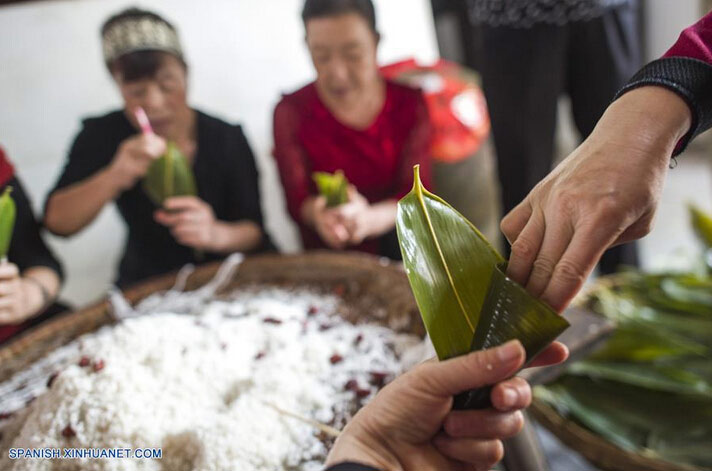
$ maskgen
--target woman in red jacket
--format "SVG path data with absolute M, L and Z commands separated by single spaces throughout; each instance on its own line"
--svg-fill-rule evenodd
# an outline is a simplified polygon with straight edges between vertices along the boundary
M 409 191 L 412 185 L 412 166 L 421 164 L 421 175 L 428 186 L 430 176 L 428 155 L 430 130 L 426 106 L 420 91 L 385 80 L 380 74 L 376 58 L 379 39 L 373 5 L 370 0 L 306 0 L 302 14 L 306 32 L 306 41 L 317 75 L 315 81 L 281 99 L 274 112 L 274 154 L 286 195 L 288 210 L 299 227 L 304 248 L 354 249 L 399 259 L 400 255 L 394 228 L 397 201 Z M 334 172 L 341 169 L 351 184 L 348 203 L 336 208 L 327 208 L 324 199 L 318 196 L 312 177 L 313 172 Z

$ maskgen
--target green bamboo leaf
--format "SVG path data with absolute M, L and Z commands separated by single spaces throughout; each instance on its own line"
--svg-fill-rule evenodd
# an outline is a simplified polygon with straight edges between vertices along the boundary
M 616 330 L 606 342 L 603 348 L 592 354 L 589 358 L 599 361 L 646 362 L 661 361 L 672 358 L 691 356 L 709 358 L 708 348 L 704 345 L 687 338 L 656 329 L 648 324 L 640 323 L 627 323 L 618 326 Z
M 12 238 L 16 216 L 16 205 L 11 195 L 12 187 L 8 185 L 0 198 L 0 258 L 3 258 L 7 256 Z
M 601 349 L 584 361 L 570 365 L 566 374 L 545 388 L 537 388 L 536 395 L 602 437 L 623 448 L 673 462 L 712 467 L 712 308 L 710 301 L 712 278 L 688 274 L 648 274 L 631 272 L 616 276 L 616 282 L 610 287 L 597 289 L 590 307 L 617 323 L 616 331 Z
M 528 295 L 525 290 L 504 275 L 505 261 L 471 223 L 443 200 L 425 189 L 419 178 L 419 170 L 417 165 L 414 169 L 413 190 L 398 203 L 396 225 L 405 268 L 422 317 L 439 359 L 444 359 L 500 344 L 514 338 L 521 340 L 530 359 L 568 327 L 568 323 L 547 306 Z
M 615 381 L 652 390 L 683 394 L 694 394 L 706 396 L 712 400 L 712 381 L 703 374 L 685 369 L 687 359 L 681 358 L 676 361 L 660 364 L 623 363 L 613 362 L 580 361 L 573 364 L 567 369 L 567 373 L 579 376 L 587 376 L 593 379 L 602 379 Z
M 702 243 L 708 248 L 712 248 L 712 217 L 693 204 L 689 204 L 688 207 L 693 228 Z
M 701 305 L 694 303 L 674 303 L 676 309 L 672 309 L 673 303 L 669 298 L 664 301 L 665 292 L 655 293 L 655 289 L 651 288 L 647 295 L 642 292 L 632 291 L 629 286 L 621 286 L 614 289 L 599 289 L 591 306 L 597 312 L 616 322 L 619 328 L 610 341 L 611 346 L 623 337 L 624 342 L 620 344 L 622 350 L 645 347 L 648 343 L 666 348 L 670 347 L 673 351 L 706 353 L 712 355 L 712 316 L 709 307 L 706 312 Z M 702 283 L 700 291 L 704 292 L 707 288 Z M 658 306 L 664 306 L 667 311 Z
M 535 388 L 535 397 L 548 403 L 563 415 L 575 420 L 607 440 L 626 450 L 633 451 L 679 463 L 694 464 L 700 466 L 712 466 L 712 454 L 709 447 L 712 442 L 712 399 L 695 395 L 683 395 L 657 391 L 608 380 L 592 379 L 582 376 L 565 375 L 551 385 Z
M 349 182 L 344 175 L 342 170 L 338 170 L 333 174 L 322 172 L 314 172 L 312 177 L 317 187 L 319 194 L 326 198 L 327 207 L 333 207 L 345 204 L 348 200 L 348 196 L 347 191 Z
M 186 158 L 178 148 L 174 142 L 169 141 L 167 144 L 166 153 L 154 161 L 149 168 L 143 180 L 143 188 L 154 203 L 158 206 L 162 206 L 165 200 L 171 197 L 178 196 L 197 196 L 197 190 L 194 175 Z

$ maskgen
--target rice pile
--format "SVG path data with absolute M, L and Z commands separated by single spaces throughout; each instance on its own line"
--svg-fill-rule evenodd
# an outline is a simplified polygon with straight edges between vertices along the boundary
M 119 470 L 183 471 L 194 470 L 321 470 L 327 451 L 315 427 L 278 412 L 275 408 L 341 428 L 356 407 L 369 400 L 383 384 L 428 354 L 420 338 L 373 325 L 353 325 L 331 314 L 339 307 L 337 298 L 304 291 L 265 289 L 235 294 L 230 300 L 210 301 L 197 316 L 164 312 L 130 319 L 85 336 L 64 348 L 77 358 L 51 379 L 49 388 L 22 410 L 0 423 L 0 469 L 10 471 Z M 134 459 L 72 460 L 9 460 L 8 448 L 127 448 L 162 447 L 162 460 Z

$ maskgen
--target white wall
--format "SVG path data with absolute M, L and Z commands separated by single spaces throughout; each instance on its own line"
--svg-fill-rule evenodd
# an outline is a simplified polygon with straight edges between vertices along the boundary
M 190 100 L 195 106 L 230 121 L 241 122 L 256 153 L 261 174 L 263 205 L 269 230 L 280 246 L 288 250 L 297 250 L 296 234 L 283 208 L 283 197 L 271 156 L 271 112 L 281 92 L 288 92 L 312 79 L 313 73 L 303 43 L 303 30 L 299 16 L 302 0 L 101 0 L 38 1 L 0 9 L 0 142 L 16 165 L 39 211 L 45 195 L 55 180 L 72 139 L 79 128 L 81 117 L 103 113 L 120 105 L 120 99 L 102 63 L 99 35 L 100 25 L 107 16 L 128 6 L 136 5 L 163 14 L 179 28 L 190 67 Z M 72 302 L 83 303 L 101 296 L 110 283 L 124 234 L 122 225 L 114 208 L 110 207 L 83 233 L 69 240 L 49 238 L 64 263 L 68 276 L 63 296 Z M 380 60 L 386 62 L 412 56 L 427 61 L 438 57 L 429 0 L 375 0 L 382 37 Z
M 702 16 L 703 9 L 701 0 L 642 0 L 646 8 L 645 13 L 646 32 L 645 37 L 648 61 L 658 58 L 673 45 L 682 30 L 695 22 Z

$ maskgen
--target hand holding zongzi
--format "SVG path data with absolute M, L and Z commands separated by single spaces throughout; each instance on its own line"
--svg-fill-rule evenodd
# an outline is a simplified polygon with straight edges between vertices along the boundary
M 119 147 L 109 168 L 112 178 L 119 190 L 125 190 L 131 187 L 141 178 L 146 174 L 152 162 L 166 152 L 166 140 L 155 134 L 148 134 L 146 133 L 133 136 L 123 141 Z
M 176 241 L 181 244 L 201 251 L 203 250 L 215 253 L 226 253 L 251 251 L 260 245 L 263 239 L 262 228 L 252 220 L 230 221 L 223 221 L 217 219 L 211 206 L 200 198 L 193 196 L 177 196 L 166 199 L 163 208 L 154 213 L 155 221 L 168 227 Z
M 215 239 L 217 222 L 212 207 L 199 198 L 191 196 L 171 197 L 165 201 L 163 209 L 157 210 L 154 214 L 154 218 L 157 222 L 170 228 L 171 234 L 180 244 L 200 250 L 213 250 L 213 243 Z
M 327 246 L 333 249 L 343 249 L 349 241 L 350 236 L 343 220 L 339 215 L 336 209 L 328 207 L 325 196 L 310 197 L 303 206 L 302 211 L 304 219 L 308 224 L 312 226 L 317 233 Z
M 390 383 L 370 403 L 357 413 L 338 438 L 327 459 L 327 466 L 343 462 L 358 462 L 384 470 L 455 470 L 488 469 L 503 457 L 503 448 L 501 440 L 515 435 L 523 426 L 523 417 L 520 410 L 527 407 L 532 399 L 529 385 L 522 378 L 507 379 L 522 366 L 526 352 L 517 340 L 493 349 L 475 352 L 445 361 L 424 363 Z M 469 411 L 452 411 L 453 396 L 464 391 L 494 384 L 491 395 L 493 407 L 489 409 Z M 547 362 L 539 358 L 535 365 L 542 366 Z M 562 359 L 550 357 L 547 361 L 558 361 Z
M 46 298 L 50 294 L 45 282 L 49 269 L 45 267 L 34 267 L 30 270 L 40 274 L 37 278 L 20 275 L 17 265 L 3 260 L 0 264 L 0 325 L 7 324 L 19 324 L 37 314 L 50 300 Z M 56 274 L 50 273 L 50 284 L 58 285 L 58 282 L 52 283 L 56 278 Z M 58 286 L 54 286 L 54 293 Z
M 348 197 L 348 202 L 334 209 L 343 222 L 349 234 L 348 242 L 352 245 L 358 245 L 366 239 L 373 237 L 377 237 L 393 229 L 395 222 L 397 208 L 397 204 L 395 200 L 386 200 L 378 203 L 372 204 L 362 195 L 360 194 L 354 186 L 350 186 L 347 191 Z

